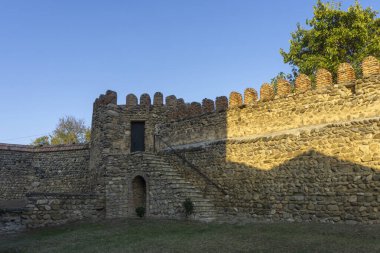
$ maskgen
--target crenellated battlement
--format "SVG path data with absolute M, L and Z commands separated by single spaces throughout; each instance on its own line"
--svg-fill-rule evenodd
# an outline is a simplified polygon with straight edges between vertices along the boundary
M 323 94 L 335 93 L 340 90 L 341 92 L 353 95 L 360 94 L 362 89 L 367 89 L 361 84 L 371 77 L 380 75 L 380 61 L 371 55 L 363 60 L 362 67 L 363 79 L 357 79 L 353 67 L 348 63 L 343 63 L 339 65 L 337 73 L 337 81 L 335 85 L 333 82 L 333 75 L 325 69 L 318 69 L 314 77 L 310 77 L 304 74 L 300 74 L 295 80 L 294 87 L 286 79 L 279 79 L 277 83 L 277 88 L 276 93 L 272 84 L 264 83 L 260 89 L 260 97 L 254 88 L 246 88 L 242 96 L 239 92 L 233 91 L 229 94 L 229 99 L 225 96 L 216 97 L 215 101 L 208 98 L 203 99 L 201 103 L 197 102 L 186 102 L 181 98 L 171 95 L 165 97 L 161 92 L 156 92 L 152 100 L 149 94 L 145 93 L 141 95 L 139 99 L 135 94 L 127 94 L 125 102 L 125 110 L 159 110 L 163 113 L 168 116 L 169 120 L 178 120 L 196 117 L 201 115 L 206 114 L 250 106 L 260 107 L 264 107 L 273 102 L 282 103 L 281 101 L 291 98 L 296 100 L 298 97 L 313 96 L 317 96 Z M 96 106 L 103 105 L 112 104 L 116 105 L 117 96 L 116 92 L 108 91 L 99 97 L 95 102 Z

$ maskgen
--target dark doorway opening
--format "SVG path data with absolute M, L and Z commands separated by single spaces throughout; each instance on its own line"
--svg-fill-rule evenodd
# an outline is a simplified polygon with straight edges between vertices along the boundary
M 137 176 L 133 179 L 132 184 L 132 189 L 133 197 L 132 202 L 133 200 L 133 208 L 135 209 L 139 207 L 144 207 L 146 211 L 146 183 L 143 177 L 141 176 Z
M 145 138 L 145 122 L 140 122 L 131 122 L 131 152 L 141 151 L 145 151 L 145 142 L 144 144 Z

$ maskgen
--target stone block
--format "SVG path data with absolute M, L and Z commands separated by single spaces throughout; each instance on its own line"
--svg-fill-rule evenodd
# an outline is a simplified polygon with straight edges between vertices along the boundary
M 151 104 L 151 99 L 149 95 L 150 94 L 145 93 L 141 95 L 140 98 L 140 106 L 145 107 L 149 107 Z
M 305 74 L 301 74 L 296 78 L 295 83 L 295 89 L 297 93 L 303 93 L 311 89 L 311 82 L 310 78 L 306 75 Z
M 277 95 L 281 97 L 283 97 L 289 95 L 291 92 L 291 87 L 290 82 L 284 79 L 279 79 L 277 82 Z
M 163 94 L 160 92 L 156 92 L 154 95 L 153 104 L 154 106 L 158 106 L 158 107 L 163 105 Z
M 270 84 L 265 83 L 265 84 L 262 85 L 260 91 L 260 101 L 266 101 L 273 100 L 275 94 L 274 91 L 273 86 Z
M 226 110 L 228 107 L 228 98 L 225 96 L 219 96 L 221 97 L 217 97 L 216 100 L 215 104 L 216 106 L 216 111 L 218 111 L 218 112 Z
M 323 88 L 327 87 L 332 86 L 333 82 L 332 77 L 332 75 L 328 70 L 324 69 L 318 69 L 316 73 L 316 87 L 319 88 Z
M 131 108 L 137 106 L 138 104 L 138 100 L 136 96 L 137 95 L 132 94 L 128 94 L 126 98 L 126 106 L 127 108 Z
M 247 88 L 246 90 L 245 88 L 244 95 L 244 104 L 246 105 L 255 104 L 258 100 L 258 95 L 256 90 L 252 88 Z
M 364 58 L 362 65 L 363 76 L 365 77 L 369 77 L 373 75 L 379 75 L 380 73 L 380 63 L 378 59 L 372 56 L 371 56 Z
M 205 113 L 209 113 L 214 111 L 215 109 L 214 101 L 210 99 L 209 99 L 206 98 L 202 100 L 202 111 Z
M 343 63 L 339 65 L 338 70 L 338 84 L 345 84 L 354 83 L 356 79 L 355 72 L 352 66 L 348 63 Z
M 242 102 L 242 97 L 240 93 L 236 92 L 232 92 L 230 93 L 229 102 L 229 107 L 237 107 L 241 106 L 243 101 Z

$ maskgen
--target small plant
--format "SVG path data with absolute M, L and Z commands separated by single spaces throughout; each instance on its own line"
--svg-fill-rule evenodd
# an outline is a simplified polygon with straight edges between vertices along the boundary
M 187 199 L 183 202 L 182 206 L 183 205 L 185 212 L 186 217 L 188 217 L 192 214 L 194 213 L 194 205 L 193 201 L 189 198 L 185 198 Z
M 146 212 L 145 207 L 137 207 L 135 210 L 138 217 L 142 218 L 143 216 L 144 218 L 145 212 Z

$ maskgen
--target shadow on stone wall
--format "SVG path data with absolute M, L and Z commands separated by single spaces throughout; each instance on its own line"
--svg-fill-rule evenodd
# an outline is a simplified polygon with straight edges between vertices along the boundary
M 218 148 L 222 149 L 225 144 L 219 144 L 221 146 L 203 149 L 184 149 L 180 153 L 192 162 L 228 193 L 227 197 L 200 177 L 168 150 L 164 155 L 170 160 L 175 162 L 177 168 L 182 170 L 186 178 L 203 191 L 205 196 L 212 199 L 222 217 L 262 220 L 315 221 L 323 222 L 372 223 L 379 223 L 380 219 L 379 205 L 380 197 L 380 170 L 343 160 L 311 150 L 303 153 L 277 166 L 268 169 L 259 168 L 240 163 L 229 162 L 224 160 L 223 153 L 219 152 Z
M 128 204 L 124 197 L 127 193 L 128 170 L 153 175 L 155 169 L 165 166 L 156 161 L 156 167 L 146 165 L 145 161 L 122 165 L 123 161 L 112 162 L 110 167 L 110 160 L 129 160 L 131 135 L 131 121 L 145 121 L 145 133 L 146 153 L 156 153 L 165 158 L 167 163 L 202 192 L 204 198 L 211 199 L 222 217 L 237 217 L 254 219 L 375 223 L 379 222 L 378 199 L 379 194 L 380 144 L 380 102 L 378 93 L 380 82 L 380 66 L 377 58 L 369 57 L 363 61 L 363 79 L 357 80 L 350 64 L 343 64 L 338 68 L 338 84 L 332 84 L 332 74 L 325 70 L 317 70 L 314 90 L 309 76 L 301 75 L 297 78 L 293 93 L 290 83 L 284 80 L 279 81 L 276 95 L 272 86 L 266 83 L 261 87 L 259 100 L 257 91 L 247 88 L 243 95 L 233 91 L 229 98 L 222 96 L 215 100 L 205 99 L 200 103 L 188 103 L 169 95 L 163 104 L 163 95 L 159 92 L 154 95 L 153 104 L 148 94 L 141 95 L 139 104 L 136 95 L 130 94 L 126 97 L 126 105 L 117 105 L 116 93 L 109 91 L 95 101 L 93 122 L 98 129 L 91 147 L 99 150 L 98 163 L 107 175 L 103 185 L 109 185 L 104 189 L 109 209 L 117 210 L 118 203 Z M 126 211 L 118 210 L 111 215 L 122 216 Z M 152 178 L 146 183 L 153 185 Z M 125 172 L 119 170 L 124 167 Z
M 379 193 L 380 185 L 380 170 L 353 163 L 349 161 L 345 161 L 311 150 L 268 170 L 246 166 L 238 163 L 227 164 L 226 166 L 231 168 L 229 172 L 233 177 L 226 176 L 220 183 L 232 192 L 229 199 L 231 205 L 227 213 L 234 214 L 242 213 L 251 217 L 277 220 L 347 222 L 379 223 L 380 219 L 379 204 L 380 197 Z

